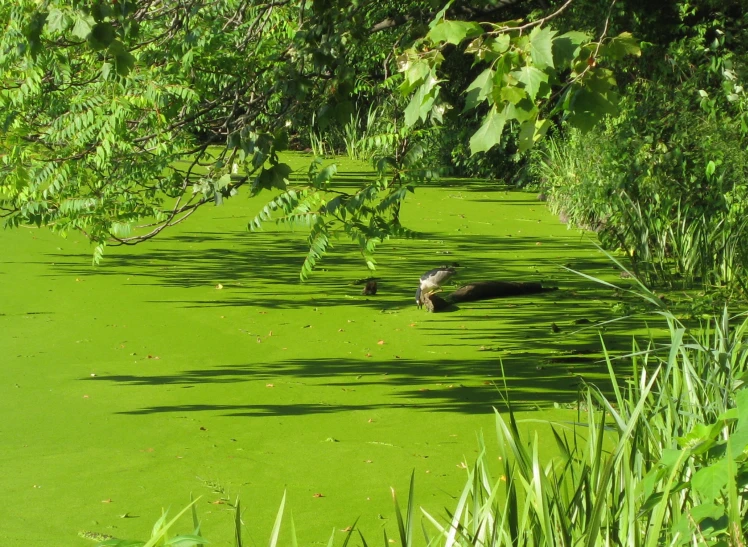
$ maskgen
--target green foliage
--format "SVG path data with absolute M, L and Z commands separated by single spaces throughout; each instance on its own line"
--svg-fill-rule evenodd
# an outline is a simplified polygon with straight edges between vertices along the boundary
M 405 75 L 400 91 L 411 98 L 405 113 L 405 123 L 412 126 L 417 122 L 441 117 L 441 113 L 451 105 L 441 96 L 441 80 L 439 75 L 448 47 L 464 45 L 464 52 L 473 58 L 473 65 L 486 68 L 466 87 L 465 110 L 488 108 L 481 126 L 470 138 L 471 154 L 487 151 L 501 142 L 504 127 L 509 123 L 519 131 L 519 151 L 528 150 L 543 136 L 550 126 L 549 118 L 563 111 L 569 124 L 588 131 L 604 117 L 617 112 L 618 95 L 614 89 L 616 84 L 612 71 L 603 65 L 611 61 L 618 61 L 626 55 L 640 55 L 639 45 L 628 32 L 609 38 L 603 34 L 596 42 L 582 32 L 571 32 L 560 35 L 545 23 L 563 11 L 568 2 L 553 14 L 538 21 L 520 24 L 516 21 L 477 24 L 472 22 L 452 21 L 442 17 L 436 19 L 426 37 L 398 57 L 399 70 Z
M 743 214 L 748 170 L 745 82 L 748 57 L 745 28 L 746 16 L 733 2 L 715 3 L 708 0 L 680 1 L 668 6 L 669 16 L 654 17 L 644 5 L 618 18 L 635 17 L 636 32 L 651 39 L 640 64 L 627 67 L 629 82 L 619 108 L 621 113 L 586 135 L 570 130 L 560 133 L 535 156 L 531 167 L 553 210 L 577 226 L 597 230 L 602 243 L 629 256 L 634 272 L 650 286 L 687 288 L 697 286 L 728 298 L 746 294 L 748 227 Z M 626 55 L 633 46 L 630 37 L 624 34 L 607 45 L 616 56 Z
M 248 182 L 256 188 L 282 186 L 286 171 L 278 165 L 276 153 L 285 147 L 284 135 L 274 129 L 256 130 L 251 127 L 283 112 L 277 82 L 287 68 L 280 61 L 293 39 L 292 9 L 256 7 L 228 1 L 193 10 L 190 4 L 178 7 L 175 12 L 146 17 L 132 2 L 120 2 L 115 7 L 59 1 L 45 4 L 45 13 L 36 2 L 0 2 L 0 17 L 6 30 L 1 38 L 4 54 L 0 63 L 3 156 L 0 168 L 0 210 L 7 226 L 29 223 L 48 226 L 63 234 L 79 229 L 98 245 L 95 258 L 99 258 L 104 244 L 134 243 L 154 236 L 163 229 L 187 219 L 200 205 L 220 202 Z M 226 143 L 223 150 L 209 148 L 213 143 Z M 252 50 L 263 55 L 246 55 Z
M 318 263 L 332 245 L 331 240 L 345 238 L 356 244 L 368 269 L 373 271 L 377 265 L 373 256 L 377 246 L 390 237 L 415 237 L 414 233 L 401 225 L 399 215 L 401 204 L 408 192 L 413 192 L 416 184 L 434 177 L 435 173 L 422 167 L 423 151 L 419 145 L 409 147 L 404 139 L 397 148 L 396 154 L 378 157 L 375 161 L 378 174 L 353 192 L 332 188 L 330 183 L 338 168 L 333 164 L 322 168 L 322 162 L 318 157 L 310 166 L 305 183 L 297 187 L 288 187 L 269 202 L 249 224 L 251 230 L 261 229 L 262 224 L 271 220 L 293 227 L 302 226 L 309 230 L 309 250 L 301 269 L 300 276 L 303 281 L 309 277 Z M 280 211 L 280 216 L 273 215 Z
M 596 63 L 639 51 L 628 35 L 592 42 L 580 33 L 558 34 L 540 21 L 493 23 L 453 20 L 450 3 L 426 29 L 435 8 L 428 2 L 351 4 L 347 2 L 258 4 L 232 0 L 208 3 L 187 0 L 170 11 L 132 2 L 83 4 L 70 0 L 54 0 L 41 4 L 32 0 L 0 0 L 0 19 L 3 23 L 0 100 L 1 112 L 0 214 L 8 227 L 29 224 L 50 227 L 63 235 L 77 229 L 95 244 L 94 261 L 100 260 L 107 245 L 138 244 L 185 220 L 204 204 L 220 204 L 246 185 L 252 191 L 286 192 L 290 170 L 279 161 L 277 154 L 308 134 L 322 155 L 345 146 L 352 157 L 391 156 L 394 171 L 345 199 L 346 218 L 335 219 L 347 236 L 359 242 L 367 265 L 373 267 L 372 251 L 385 238 L 405 232 L 395 214 L 416 167 L 402 164 L 406 150 L 427 143 L 428 132 L 402 130 L 399 114 L 409 126 L 420 120 L 442 121 L 450 108 L 443 96 L 440 69 L 446 48 L 463 47 L 482 67 L 481 75 L 468 87 L 468 104 L 478 118 L 490 112 L 470 143 L 473 151 L 488 150 L 500 142 L 504 124 L 518 131 L 517 150 L 526 151 L 548 128 L 547 118 L 540 115 L 540 105 L 549 100 L 581 121 L 592 120 L 614 100 L 612 75 Z M 310 249 L 302 276 L 306 276 L 330 246 L 329 208 L 313 182 L 307 182 L 298 213 L 309 217 Z M 570 79 L 563 85 L 557 76 L 570 69 Z M 413 96 L 406 106 L 394 91 Z M 402 73 L 391 75 L 396 57 Z M 317 126 L 305 129 L 311 118 Z M 397 58 L 397 48 L 408 48 Z
M 652 286 L 689 287 L 697 284 L 708 290 L 718 289 L 728 297 L 746 293 L 748 229 L 744 213 L 748 160 L 743 98 L 738 94 L 745 80 L 746 55 L 723 41 L 708 43 L 706 30 L 697 26 L 682 30 L 685 36 L 669 45 L 669 54 L 678 72 L 662 75 L 655 81 L 641 80 L 629 85 L 620 115 L 586 136 L 571 130 L 547 144 L 532 166 L 553 208 L 575 225 L 598 230 L 603 243 L 630 256 L 635 273 Z M 727 21 L 708 21 L 708 27 L 729 28 Z

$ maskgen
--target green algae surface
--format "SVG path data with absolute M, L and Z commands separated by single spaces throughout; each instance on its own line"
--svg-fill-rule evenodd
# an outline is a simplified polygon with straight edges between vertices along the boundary
M 0 454 L 3 539 L 8 546 L 91 545 L 77 534 L 81 529 L 123 538 L 145 539 L 163 507 L 177 513 L 195 494 L 205 536 L 215 545 L 233 545 L 231 503 L 241 497 L 248 545 L 266 543 L 284 489 L 302 545 L 326 544 L 331 533 L 339 534 L 356 519 L 370 543 L 380 541 L 382 526 L 392 538 L 396 532 L 390 486 L 405 500 L 411 471 L 415 472 L 416 502 L 435 515 L 454 504 L 478 445 L 475 437 L 483 431 L 489 447 L 495 439 L 493 409 L 507 410 L 502 401 L 508 392 L 528 434 L 537 431 L 549 455 L 553 453 L 547 426 L 534 420 L 573 421 L 580 377 L 605 384 L 605 365 L 600 360 L 600 331 L 594 324 L 612 319 L 612 291 L 568 271 L 564 266 L 618 283 L 617 272 L 587 236 L 566 229 L 531 194 L 508 191 L 490 182 L 453 180 L 420 188 L 402 207 L 403 224 L 422 233 L 420 239 L 385 242 L 377 256 L 378 295 L 364 297 L 354 281 L 369 275 L 352 245 L 340 241 L 309 282 L 297 280 L 306 249 L 304 233 L 267 227 L 264 232 L 246 232 L 246 224 L 269 198 L 237 196 L 221 207 L 207 208 L 160 238 L 138 246 L 109 248 L 101 267 L 91 267 L 91 248 L 80 235 L 64 240 L 43 229 L 27 228 L 1 232 L 0 299 Z M 462 304 L 446 313 L 429 314 L 415 307 L 414 295 L 421 272 L 453 261 L 461 264 L 457 284 L 488 279 L 540 281 L 559 289 L 551 293 Z M 627 347 L 634 327 L 622 321 L 610 324 L 602 336 L 612 347 Z M 365 165 L 342 161 L 337 184 L 351 184 L 370 173 Z M 310 158 L 294 157 L 302 173 Z M 191 531 L 187 518 L 180 531 Z

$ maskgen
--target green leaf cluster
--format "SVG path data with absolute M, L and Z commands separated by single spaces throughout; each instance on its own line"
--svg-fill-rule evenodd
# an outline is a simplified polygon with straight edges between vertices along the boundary
M 106 244 L 131 244 L 151 238 L 164 229 L 184 220 L 205 203 L 219 204 L 247 183 L 254 190 L 284 187 L 289 170 L 279 162 L 277 153 L 288 146 L 288 137 L 283 129 L 283 91 L 278 83 L 295 70 L 293 41 L 298 12 L 292 7 L 256 5 L 229 0 L 205 5 L 190 1 L 165 11 L 150 12 L 137 2 L 89 3 L 61 0 L 41 4 L 31 0 L 1 0 L 0 15 L 5 31 L 0 38 L 0 77 L 0 215 L 7 226 L 30 224 L 49 227 L 63 235 L 77 229 L 97 245 L 94 260 L 99 260 Z
M 392 237 L 415 237 L 416 234 L 401 225 L 399 218 L 400 207 L 407 194 L 413 191 L 416 184 L 435 177 L 435 173 L 422 167 L 424 153 L 419 144 L 406 149 L 401 156 L 384 156 L 376 158 L 375 163 L 379 174 L 354 191 L 346 191 L 331 185 L 337 170 L 336 164 L 323 165 L 322 160 L 316 159 L 310 166 L 306 179 L 303 183 L 285 187 L 282 192 L 268 202 L 249 224 L 250 230 L 260 230 L 264 223 L 271 221 L 293 227 L 302 227 L 309 230 L 308 241 L 309 249 L 300 272 L 300 278 L 304 280 L 308 278 L 331 247 L 334 240 L 347 239 L 357 245 L 362 258 L 369 271 L 376 268 L 374 254 L 378 245 Z
M 482 24 L 442 19 L 435 23 L 426 37 L 400 56 L 399 69 L 405 78 L 400 92 L 412 96 L 404 117 L 409 126 L 427 119 L 440 92 L 439 71 L 445 48 L 457 47 L 463 49 L 465 55 L 472 57 L 474 66 L 486 67 L 465 88 L 465 110 L 486 111 L 482 125 L 470 138 L 470 153 L 485 152 L 499 144 L 505 127 L 512 126 L 518 130 L 519 152 L 527 151 L 549 130 L 551 117 L 561 115 L 570 124 L 587 131 L 605 117 L 617 112 L 618 95 L 612 71 L 604 65 L 631 55 L 638 56 L 641 52 L 638 42 L 628 33 L 595 41 L 588 34 L 576 31 L 559 34 L 548 25 L 531 23 L 520 25 L 515 21 Z

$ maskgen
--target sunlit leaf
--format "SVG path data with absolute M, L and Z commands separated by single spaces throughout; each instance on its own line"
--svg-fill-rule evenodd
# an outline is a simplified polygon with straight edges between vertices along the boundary
M 51 8 L 47 18 L 47 28 L 53 32 L 57 32 L 66 30 L 70 23 L 70 19 L 66 13 L 57 8 Z
M 465 105 L 465 110 L 469 110 L 474 108 L 479 104 L 486 100 L 490 95 L 493 88 L 493 80 L 495 73 L 495 71 L 489 68 L 481 72 L 481 73 L 468 87 L 466 91 L 467 95 Z
M 450 21 L 442 20 L 430 30 L 426 37 L 434 43 L 438 43 L 445 42 L 457 45 L 467 38 L 471 38 L 483 34 L 483 30 L 479 23 L 463 21 Z
M 527 97 L 525 90 L 523 88 L 516 86 L 506 86 L 501 88 L 500 95 L 501 99 L 515 105 L 523 99 Z
M 506 122 L 506 116 L 504 111 L 500 112 L 494 106 L 487 115 L 482 125 L 476 133 L 470 138 L 470 149 L 472 155 L 482 151 L 487 151 L 500 142 L 502 133 Z
M 705 499 L 710 500 L 717 498 L 720 494 L 721 490 L 726 487 L 728 479 L 727 470 L 728 472 L 728 463 L 726 459 L 721 459 L 706 467 L 701 468 L 695 473 L 691 482 L 694 489 L 697 493 Z
M 553 53 L 552 55 L 553 36 L 557 33 L 548 27 L 535 27 L 530 34 L 530 54 L 534 65 L 541 69 L 554 66 Z
M 78 13 L 76 15 L 75 22 L 73 26 L 72 34 L 78 38 L 85 40 L 91 32 L 94 24 L 92 20 L 88 16 Z
M 519 152 L 522 153 L 532 148 L 534 142 L 535 128 L 535 120 L 530 119 L 521 124 L 518 138 L 519 144 Z M 559 328 L 556 326 L 555 331 Z M 555 323 L 551 324 L 555 326 Z
M 591 38 L 589 34 L 578 31 L 571 31 L 555 37 L 553 41 L 553 50 L 554 66 L 559 67 L 568 66 L 578 55 L 581 44 L 588 42 Z
M 533 100 L 535 99 L 542 83 L 548 81 L 548 74 L 532 66 L 525 66 L 516 71 L 512 72 L 512 74 L 518 81 L 523 83 L 528 96 Z
M 604 54 L 613 59 L 621 59 L 628 55 L 641 56 L 641 48 L 638 41 L 634 38 L 630 32 L 624 32 L 610 39 L 610 41 L 605 44 Z

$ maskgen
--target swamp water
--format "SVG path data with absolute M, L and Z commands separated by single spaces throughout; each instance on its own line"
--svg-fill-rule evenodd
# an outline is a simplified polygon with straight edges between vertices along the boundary
M 195 495 L 205 537 L 215 546 L 233 545 L 229 503 L 241 496 L 246 545 L 266 544 L 284 489 L 288 494 L 284 524 L 287 533 L 291 512 L 301 545 L 325 545 L 333 529 L 338 535 L 357 518 L 368 541 L 379 545 L 382 527 L 394 538 L 397 528 L 389 486 L 394 487 L 404 505 L 411 471 L 415 470 L 416 504 L 439 516 L 456 502 L 483 430 L 489 448 L 495 443 L 493 407 L 504 410 L 502 364 L 510 397 L 527 433 L 538 433 L 551 455 L 554 451 L 548 426 L 534 420 L 573 421 L 579 379 L 605 379 L 597 323 L 611 319 L 612 291 L 563 269 L 562 265 L 620 284 L 616 271 L 588 237 L 565 228 L 530 194 L 502 190 L 497 184 L 480 181 L 447 181 L 418 189 L 403 205 L 402 223 L 423 233 L 422 239 L 385 242 L 377 255 L 378 295 L 366 297 L 352 281 L 369 276 L 359 255 L 347 243 L 339 242 L 308 283 L 300 283 L 297 276 L 306 251 L 304 231 L 293 233 L 268 225 L 264 232 L 248 233 L 245 226 L 270 196 L 249 199 L 242 193 L 221 207 L 206 207 L 187 222 L 140 246 L 109 248 L 100 267 L 90 267 L 91 248 L 80 235 L 61 238 L 33 227 L 0 232 L 0 410 L 1 536 L 7 546 L 93 545 L 76 534 L 87 529 L 124 538 L 145 539 L 163 507 L 175 514 Z M 449 313 L 429 314 L 416 308 L 413 298 L 421 272 L 453 261 L 461 264 L 456 284 L 488 279 L 542 281 L 560 290 L 545 294 L 462 304 Z M 631 325 L 618 321 L 602 335 L 612 347 L 630 348 Z M 366 166 L 343 162 L 336 180 L 344 186 L 368 175 Z M 294 158 L 302 174 L 310 158 Z M 176 530 L 192 531 L 188 516 Z

